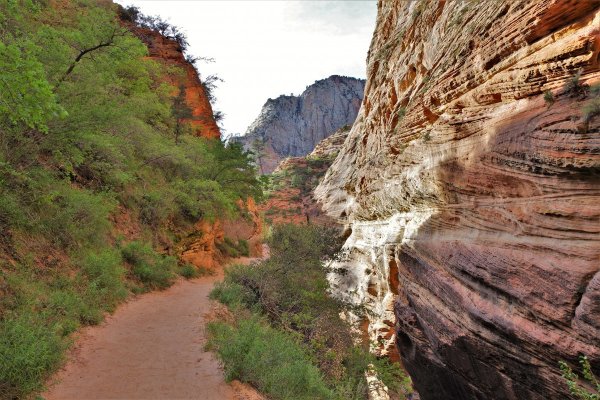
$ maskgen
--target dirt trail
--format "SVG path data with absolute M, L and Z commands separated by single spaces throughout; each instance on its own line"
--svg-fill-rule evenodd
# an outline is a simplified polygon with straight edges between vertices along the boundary
M 178 399 L 227 400 L 253 398 L 250 394 L 240 393 L 239 385 L 234 389 L 224 381 L 222 371 L 214 355 L 203 350 L 206 336 L 203 315 L 209 311 L 211 306 L 208 295 L 215 281 L 220 280 L 221 276 L 211 276 L 188 281 L 179 281 L 166 291 L 149 293 L 138 297 L 121 306 L 99 326 L 85 328 L 79 335 L 75 346 L 69 354 L 69 361 L 53 378 L 48 391 L 42 395 L 45 400 L 129 399 Z

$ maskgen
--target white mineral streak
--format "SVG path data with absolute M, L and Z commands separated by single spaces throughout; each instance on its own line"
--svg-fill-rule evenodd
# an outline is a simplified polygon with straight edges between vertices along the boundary
M 393 307 L 394 295 L 390 285 L 390 259 L 396 256 L 394 250 L 404 244 L 409 244 L 417 234 L 419 228 L 433 213 L 432 209 L 398 213 L 387 219 L 379 221 L 355 221 L 352 225 L 352 232 L 342 248 L 342 258 L 328 266 L 335 270 L 328 275 L 332 294 L 336 297 L 348 302 L 353 305 L 364 307 L 369 319 L 368 332 L 372 351 L 384 355 L 394 346 L 395 335 L 386 340 L 381 330 L 389 330 L 394 321 Z M 355 323 L 359 322 L 357 315 L 350 315 L 349 319 Z

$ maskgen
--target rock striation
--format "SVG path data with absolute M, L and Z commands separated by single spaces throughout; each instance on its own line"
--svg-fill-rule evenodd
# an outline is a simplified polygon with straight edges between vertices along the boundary
M 257 144 L 264 148 L 258 162 L 262 173 L 271 173 L 283 158 L 290 156 L 299 157 L 309 154 L 319 142 L 343 126 L 352 124 L 356 118 L 363 96 L 365 81 L 355 78 L 333 75 L 326 79 L 320 80 L 311 85 L 299 96 L 289 96 L 283 95 L 275 99 L 269 99 L 264 105 L 259 116 L 250 126 L 244 136 L 235 137 L 231 140 L 242 143 L 246 149 L 256 151 Z
M 600 113 L 592 111 L 599 92 L 589 88 L 600 83 L 600 2 L 571 0 L 427 1 L 379 0 L 376 30 L 370 47 L 364 102 L 347 140 L 315 193 L 329 214 L 347 225 L 348 236 L 342 260 L 336 266 L 347 273 L 330 276 L 338 295 L 369 308 L 368 332 L 381 353 L 393 352 L 395 346 L 422 399 L 562 399 L 571 397 L 558 368 L 559 359 L 575 365 L 579 354 L 587 354 L 596 373 L 600 373 Z

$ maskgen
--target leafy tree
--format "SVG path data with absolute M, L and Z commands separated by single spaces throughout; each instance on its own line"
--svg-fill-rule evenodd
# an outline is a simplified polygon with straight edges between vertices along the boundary
M 187 104 L 185 96 L 186 96 L 185 87 L 181 85 L 178 92 L 177 96 L 173 99 L 172 113 L 175 119 L 175 141 L 177 145 L 180 141 L 180 137 L 183 133 L 185 120 L 193 117 L 192 111 Z
M 8 44 L 0 42 L 0 121 L 5 126 L 13 126 L 21 123 L 30 128 L 39 129 L 43 131 L 47 131 L 47 123 L 49 119 L 64 112 L 57 103 L 51 86 L 46 79 L 43 66 L 33 55 L 35 47 L 30 41 L 24 41 L 20 43 Z
M 256 138 L 252 143 L 251 148 L 255 158 L 258 162 L 259 167 L 261 175 L 262 174 L 264 174 L 263 165 L 263 160 L 266 154 L 265 149 L 265 142 L 264 138 L 260 137 L 262 138 Z

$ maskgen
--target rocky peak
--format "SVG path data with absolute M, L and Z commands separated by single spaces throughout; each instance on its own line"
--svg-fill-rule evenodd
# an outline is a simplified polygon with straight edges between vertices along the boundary
M 334 75 L 326 79 L 320 80 L 309 86 L 300 96 L 282 95 L 275 99 L 268 99 L 264 105 L 260 114 L 248 129 L 245 135 L 232 139 L 242 143 L 248 150 L 253 150 L 257 141 L 264 144 L 264 153 L 260 160 L 263 173 L 271 173 L 282 159 L 289 156 L 297 157 L 309 154 L 320 141 L 333 133 L 341 127 L 353 123 L 358 112 L 363 96 L 365 81 L 354 78 Z

